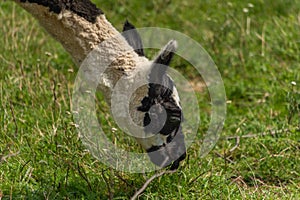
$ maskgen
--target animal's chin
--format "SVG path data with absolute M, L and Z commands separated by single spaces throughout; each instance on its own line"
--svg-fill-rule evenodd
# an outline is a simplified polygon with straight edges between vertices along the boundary
M 176 157 L 178 158 L 176 159 L 175 159 L 166 154 L 164 149 L 161 150 L 147 153 L 149 156 L 151 161 L 156 165 L 163 168 L 171 165 L 170 169 L 173 170 L 178 168 L 179 166 L 180 161 L 184 160 L 186 156 L 186 152 L 184 152 L 180 155 L 179 153 Z M 180 152 L 176 152 L 176 154 L 178 153 Z
M 164 167 L 171 165 L 170 169 L 173 170 L 173 169 L 177 169 L 179 166 L 180 161 L 184 160 L 186 156 L 186 149 L 184 141 L 184 135 L 180 132 L 176 134 L 176 135 L 171 142 L 168 143 L 160 146 L 153 146 L 149 149 L 147 151 L 151 161 L 156 165 L 163 168 Z

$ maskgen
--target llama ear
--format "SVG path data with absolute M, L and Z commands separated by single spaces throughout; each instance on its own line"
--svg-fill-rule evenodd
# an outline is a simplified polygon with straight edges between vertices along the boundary
M 168 42 L 168 43 L 160 52 L 154 61 L 153 65 L 151 70 L 150 79 L 161 80 L 166 73 L 168 66 L 170 63 L 172 59 L 177 48 L 177 42 L 174 40 L 172 40 Z
M 140 36 L 136 30 L 136 28 L 130 23 L 126 20 L 123 27 L 123 31 L 122 33 L 123 37 L 124 37 L 131 47 L 133 47 L 135 52 L 140 56 L 145 56 L 144 54 L 142 41 Z

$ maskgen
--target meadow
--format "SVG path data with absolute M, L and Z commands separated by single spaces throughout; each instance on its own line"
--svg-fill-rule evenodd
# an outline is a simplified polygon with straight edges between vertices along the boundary
M 268 0 L 230 1 L 212 0 L 195 1 L 183 0 L 127 1 L 123 0 L 115 1 L 93 0 L 115 27 L 121 31 L 124 22 L 127 18 L 137 27 L 160 27 L 172 29 L 184 33 L 200 43 L 210 55 L 218 67 L 225 85 L 227 100 L 227 116 L 221 137 L 213 150 L 204 159 L 198 156 L 202 133 L 206 131 L 210 118 L 209 94 L 205 88 L 199 89 L 197 94 L 201 111 L 201 125 L 198 130 L 199 137 L 188 150 L 188 156 L 175 174 L 167 174 L 154 180 L 138 199 L 300 199 L 300 0 Z M 31 16 L 11 1 L 0 1 L 0 163 L 0 199 L 129 199 L 154 172 L 142 174 L 133 174 L 117 171 L 103 164 L 88 152 L 78 136 L 71 112 L 72 89 L 78 69 L 61 45 L 49 36 Z M 171 66 L 183 73 L 196 88 L 201 82 L 201 77 L 195 75 L 192 67 L 177 56 Z M 99 93 L 98 109 L 100 120 L 105 131 L 110 133 L 114 125 L 107 106 Z M 140 150 L 132 140 L 125 143 L 117 141 L 117 145 Z M 117 137 L 113 134 L 110 138 L 115 141 Z

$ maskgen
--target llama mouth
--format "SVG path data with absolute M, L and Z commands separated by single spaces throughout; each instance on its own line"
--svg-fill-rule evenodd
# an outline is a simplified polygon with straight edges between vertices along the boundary
M 177 132 L 175 136 L 169 143 L 165 143 L 161 145 L 157 146 L 152 146 L 151 148 L 147 149 L 148 156 L 149 156 L 151 161 L 156 165 L 162 167 L 167 167 L 167 166 L 171 165 L 170 169 L 173 170 L 178 168 L 179 166 L 180 161 L 184 160 L 186 156 L 186 149 L 184 141 L 184 136 L 181 131 L 181 127 Z

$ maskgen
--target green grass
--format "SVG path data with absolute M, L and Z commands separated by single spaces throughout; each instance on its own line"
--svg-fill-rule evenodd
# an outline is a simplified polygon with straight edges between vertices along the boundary
M 294 0 L 279 1 L 263 0 L 242 1 L 234 0 L 229 3 L 222 1 L 203 1 L 199 3 L 181 0 L 169 1 L 109 1 L 97 0 L 93 1 L 106 13 L 108 19 L 120 30 L 124 21 L 128 19 L 138 27 L 155 26 L 169 28 L 185 33 L 200 43 L 209 53 L 217 65 L 225 83 L 227 97 L 229 101 L 226 122 L 221 138 L 212 152 L 204 158 L 198 158 L 200 141 L 196 141 L 188 151 L 188 157 L 183 163 L 177 173 L 160 177 L 150 184 L 139 199 L 300 199 L 300 31 L 300 1 Z M 0 1 L 0 103 L 0 199 L 106 199 L 110 197 L 117 199 L 127 199 L 154 173 L 142 174 L 132 174 L 115 171 L 104 165 L 89 154 L 78 137 L 71 113 L 70 105 L 73 85 L 77 70 L 70 57 L 57 42 L 50 38 L 32 17 L 10 1 L 1 2 Z M 201 116 L 203 124 L 199 129 L 199 134 L 206 130 L 209 119 L 208 95 L 206 90 L 198 94 L 200 100 L 199 105 L 204 111 Z M 172 65 L 183 72 L 192 81 L 196 82 L 200 78 L 195 76 L 191 67 L 180 59 L 176 59 Z M 106 105 L 100 100 L 99 119 L 104 122 L 108 118 Z M 102 126 L 107 131 L 111 130 L 112 122 L 107 122 Z M 237 148 L 234 148 L 238 140 L 227 138 L 231 136 L 241 136 Z M 298 84 L 293 87 L 292 80 Z M 253 8 L 247 4 L 252 2 Z

